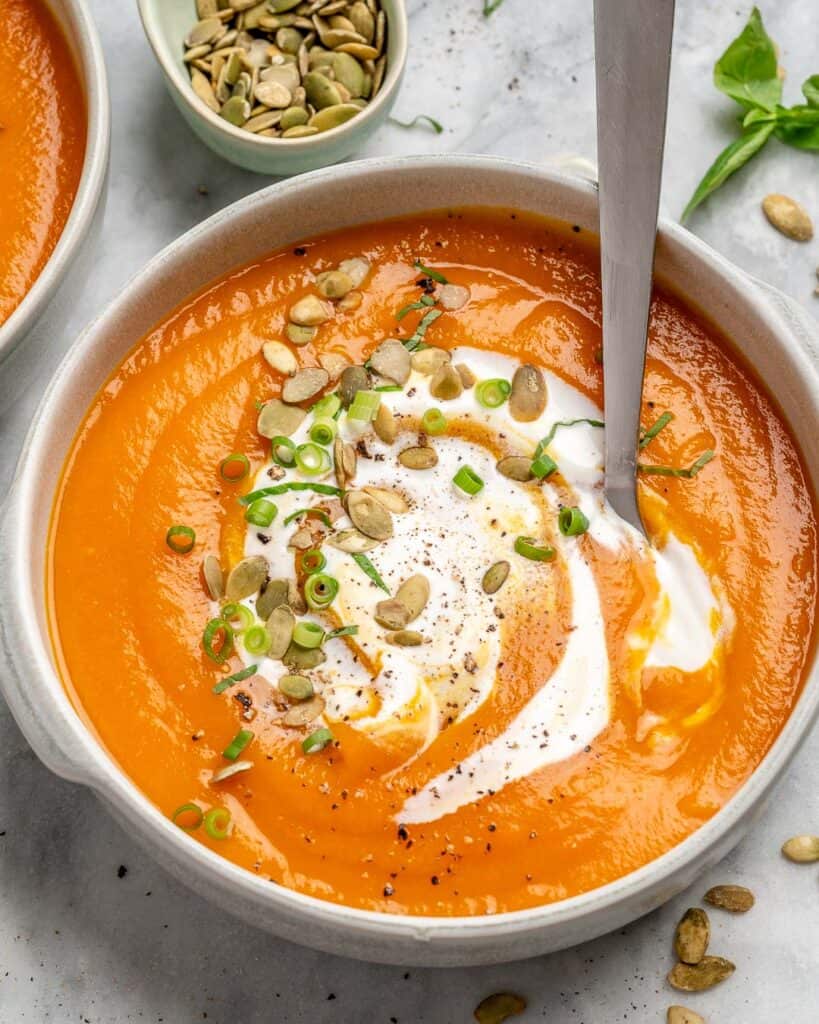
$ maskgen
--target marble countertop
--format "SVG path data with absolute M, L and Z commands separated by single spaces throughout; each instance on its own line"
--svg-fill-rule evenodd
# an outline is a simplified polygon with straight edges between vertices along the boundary
M 796 832 L 819 831 L 819 733 L 814 731 L 754 832 L 728 859 L 668 906 L 619 932 L 563 953 L 499 967 L 435 971 L 364 965 L 286 945 L 219 912 L 173 880 L 111 820 L 91 794 L 53 776 L 37 761 L 4 708 L 0 712 L 0 1022 L 223 1024 L 354 1022 L 455 1024 L 468 1021 L 479 998 L 503 988 L 520 992 L 530 1005 L 522 1021 L 575 1024 L 660 1023 L 668 1004 L 683 1001 L 714 1023 L 814 1020 L 819 1002 L 819 869 L 789 865 L 777 853 L 783 839 Z M 433 113 L 447 127 L 443 134 L 385 126 L 361 154 L 472 151 L 543 162 L 571 153 L 595 158 L 591 2 L 507 0 L 488 22 L 480 16 L 481 0 L 410 0 L 410 61 L 395 116 Z M 108 58 L 114 112 L 111 178 L 106 220 L 88 286 L 55 336 L 35 384 L 0 419 L 0 494 L 9 481 L 22 436 L 44 385 L 66 346 L 141 265 L 174 238 L 216 210 L 268 182 L 221 162 L 192 136 L 172 106 L 142 34 L 134 3 L 89 0 Z M 744 269 L 784 289 L 819 317 L 819 298 L 813 298 L 819 242 L 799 246 L 777 235 L 761 217 L 760 199 L 773 190 L 800 198 L 819 221 L 819 164 L 816 155 L 787 150 L 773 140 L 748 173 L 738 176 L 691 223 L 692 229 Z M 663 206 L 676 217 L 704 169 L 731 135 L 733 112 L 710 83 L 711 64 L 745 21 L 751 5 L 711 0 L 679 0 Z M 737 963 L 734 977 L 713 992 L 680 1000 L 663 982 L 671 963 L 670 939 L 677 917 L 712 884 L 728 881 L 746 884 L 757 894 L 757 907 L 745 917 L 713 913 L 713 949 Z M 819 69 L 815 43 L 819 18 L 811 0 L 762 1 L 768 29 L 781 46 L 788 102 L 797 102 L 798 83 Z

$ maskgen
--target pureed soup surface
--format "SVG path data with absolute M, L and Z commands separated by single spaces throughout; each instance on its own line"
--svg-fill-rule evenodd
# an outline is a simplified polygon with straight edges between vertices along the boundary
M 96 398 L 74 442 L 56 502 L 50 546 L 49 587 L 54 643 L 73 703 L 126 773 L 165 812 L 193 835 L 239 865 L 299 891 L 356 907 L 434 915 L 490 913 L 529 907 L 590 890 L 651 861 L 705 823 L 749 776 L 779 732 L 798 694 L 812 638 L 817 530 L 798 452 L 768 398 L 710 327 L 662 290 L 655 296 L 645 394 L 642 464 L 691 471 L 686 477 L 641 473 L 641 504 L 657 546 L 649 548 L 602 504 L 600 306 L 596 251 L 584 237 L 507 211 L 464 211 L 372 224 L 309 242 L 232 273 L 175 311 L 133 350 Z M 328 319 L 267 352 L 274 363 L 330 368 L 288 381 L 305 408 L 341 391 L 350 409 L 331 396 L 306 415 L 279 401 L 283 379 L 261 353 L 264 342 L 286 338 L 288 316 L 307 319 Z M 355 371 L 338 372 L 372 356 L 371 375 L 355 393 Z M 347 296 L 320 300 L 319 288 Z
M 29 290 L 55 248 L 71 209 L 80 179 L 85 149 L 86 111 L 80 82 L 67 44 L 50 12 L 41 0 L 0 0 L 0 66 L 14 71 L 0 76 L 0 169 L 3 177 L 0 192 L 0 324 L 5 322 Z

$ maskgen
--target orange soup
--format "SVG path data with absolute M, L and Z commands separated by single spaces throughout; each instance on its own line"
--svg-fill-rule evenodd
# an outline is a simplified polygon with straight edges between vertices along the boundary
M 67 44 L 51 13 L 41 0 L 0 0 L 0 66 L 14 71 L 0 76 L 0 167 L 3 173 L 0 194 L 0 324 L 4 323 L 26 295 L 52 253 L 70 213 L 80 179 L 85 150 L 86 112 L 80 81 Z
M 413 914 L 476 915 L 530 907 L 588 891 L 648 863 L 707 822 L 748 778 L 772 744 L 797 699 L 810 650 L 816 594 L 816 527 L 812 499 L 796 446 L 764 389 L 711 325 L 664 289 L 654 297 L 642 421 L 640 498 L 652 545 L 621 522 L 603 501 L 600 295 L 594 239 L 508 211 L 461 210 L 362 226 L 275 253 L 216 282 L 169 315 L 128 355 L 95 399 L 72 445 L 54 508 L 47 580 L 53 640 L 62 676 L 77 711 L 131 780 L 190 837 L 273 883 L 354 907 Z

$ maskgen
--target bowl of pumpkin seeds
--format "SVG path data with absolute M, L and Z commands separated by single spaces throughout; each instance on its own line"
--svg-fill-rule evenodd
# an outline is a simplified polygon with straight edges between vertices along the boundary
M 222 157 L 249 170 L 267 174 L 288 175 L 337 162 L 353 153 L 387 117 L 397 96 L 406 61 L 407 27 L 404 0 L 138 0 L 142 23 L 174 102 L 198 137 Z

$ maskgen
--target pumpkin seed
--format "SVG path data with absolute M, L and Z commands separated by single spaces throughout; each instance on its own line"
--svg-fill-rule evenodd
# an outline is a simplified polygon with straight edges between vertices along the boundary
M 320 695 L 315 695 L 289 709 L 283 718 L 284 725 L 294 727 L 307 726 L 322 714 L 326 705 L 324 700 Z
M 735 965 L 726 959 L 718 956 L 704 956 L 702 960 L 695 965 L 677 963 L 668 975 L 667 979 L 671 986 L 679 990 L 692 992 L 706 990 L 718 984 L 730 976 L 735 969 Z
M 361 533 L 378 541 L 388 540 L 393 534 L 392 514 L 375 498 L 363 491 L 349 491 L 344 498 L 346 510 L 353 524 Z
M 288 323 L 285 332 L 290 342 L 298 347 L 302 347 L 310 343 L 315 337 L 317 333 L 317 329 L 315 326 L 301 325 L 293 323 Z
M 720 885 L 710 888 L 703 899 L 711 905 L 735 913 L 743 913 L 749 911 L 755 903 L 755 898 L 752 892 L 745 887 L 736 885 Z
M 301 138 L 313 136 L 319 133 L 319 129 L 314 126 L 306 124 L 304 125 L 297 125 L 282 132 L 282 138 Z
M 351 311 L 359 308 L 363 301 L 363 296 L 361 292 L 356 290 L 352 290 L 338 302 L 337 308 L 342 311 Z
M 455 368 L 461 379 L 464 390 L 467 390 L 474 386 L 476 379 L 475 375 L 472 372 L 465 364 L 456 364 Z
M 474 1010 L 474 1017 L 481 1024 L 503 1024 L 509 1017 L 521 1014 L 526 1009 L 527 1003 L 523 998 L 513 993 L 501 992 L 486 997 Z
M 254 96 L 258 102 L 262 103 L 269 107 L 279 109 L 284 109 L 291 105 L 291 94 L 290 90 L 280 83 L 275 81 L 260 81 L 256 86 L 254 92 Z
M 706 912 L 699 908 L 689 908 L 678 923 L 674 938 L 674 949 L 679 960 L 686 964 L 693 965 L 698 964 L 706 954 L 710 936 L 710 923 Z
M 279 111 L 267 111 L 251 117 L 243 126 L 246 131 L 257 134 L 266 133 L 276 126 L 280 122 L 281 114 Z
M 298 362 L 295 356 L 287 346 L 278 341 L 269 341 L 264 344 L 262 349 L 263 357 L 271 368 L 284 375 L 295 374 L 298 368 Z
M 450 362 L 444 362 L 434 374 L 430 382 L 430 394 L 435 398 L 442 401 L 452 400 L 460 396 L 463 391 L 463 385 L 460 375 Z
M 256 615 L 263 620 L 268 620 L 275 609 L 288 603 L 289 582 L 287 579 L 274 579 L 267 582 L 261 591 L 256 602 Z
M 315 694 L 311 680 L 307 676 L 296 674 L 288 674 L 281 677 L 278 682 L 278 686 L 281 692 L 291 699 L 302 701 L 310 698 Z
M 219 112 L 221 117 L 235 126 L 240 127 L 250 118 L 251 109 L 249 103 L 242 96 L 231 96 L 222 106 Z
M 286 53 L 297 54 L 303 42 L 303 36 L 298 30 L 291 27 L 281 27 L 276 32 L 275 41 L 280 50 Z
M 348 528 L 339 531 L 326 539 L 325 543 L 339 550 L 352 554 L 364 553 L 373 549 L 378 546 L 380 542 L 364 535 L 354 528 Z
M 214 555 L 210 554 L 205 556 L 202 568 L 207 590 L 212 600 L 219 601 L 224 597 L 224 576 L 219 559 Z
M 704 1018 L 694 1011 L 678 1005 L 669 1006 L 667 1013 L 667 1024 L 705 1024 Z
M 374 498 L 392 513 L 397 514 L 402 514 L 408 512 L 410 507 L 403 495 L 395 491 L 374 486 L 366 486 L 362 489 Z
M 505 456 L 497 462 L 496 467 L 498 471 L 504 476 L 510 479 L 520 482 L 525 482 L 532 479 L 531 465 L 532 461 L 530 458 L 515 456 Z
M 270 658 L 277 660 L 283 658 L 291 643 L 296 620 L 293 612 L 287 604 L 281 604 L 274 609 L 267 620 L 266 627 L 271 639 L 270 647 L 267 653 Z
M 358 0 L 348 8 L 348 16 L 353 25 L 355 30 L 369 43 L 373 40 L 375 32 L 375 19 L 365 3 L 360 0 Z
M 271 12 L 276 13 L 280 13 L 289 11 L 298 6 L 301 0 L 268 0 L 267 5 Z
M 814 231 L 812 220 L 803 206 L 791 198 L 781 194 L 770 194 L 763 199 L 762 208 L 769 222 L 781 233 L 792 240 L 801 241 L 808 241 L 812 239 Z
M 225 596 L 229 602 L 237 602 L 258 592 L 267 577 L 268 569 L 267 560 L 261 556 L 250 556 L 243 559 L 232 569 L 228 575 L 225 587 Z
M 208 77 L 195 67 L 191 67 L 190 72 L 191 81 L 195 94 L 212 110 L 218 113 L 220 109 L 220 105 L 214 92 L 213 87 Z
M 386 71 L 386 56 L 381 56 L 375 63 L 371 92 L 371 96 L 375 96 L 379 91 L 383 82 Z
M 413 446 L 405 449 L 398 455 L 398 461 L 406 468 L 417 470 L 422 470 L 434 467 L 438 462 L 437 452 L 433 448 L 425 446 Z
M 395 598 L 388 598 L 377 603 L 374 615 L 376 622 L 388 630 L 401 630 L 410 622 L 410 612 L 403 603 Z
M 235 775 L 239 774 L 252 768 L 254 762 L 244 760 L 237 761 L 219 770 L 212 775 L 210 781 L 212 783 L 220 783 Z
M 209 55 L 211 52 L 212 47 L 208 44 L 203 44 L 203 45 L 191 48 L 184 53 L 183 58 L 183 62 L 191 64 Z
M 342 125 L 360 112 L 360 108 L 353 104 L 341 102 L 340 103 L 324 107 L 310 118 L 308 125 L 322 131 L 327 131 Z
M 430 594 L 430 585 L 426 576 L 416 573 L 399 586 L 394 596 L 407 610 L 409 615 L 408 622 L 412 622 L 422 613 L 428 602 Z
M 354 287 L 359 287 L 365 280 L 370 270 L 370 265 L 369 261 L 362 257 L 354 257 L 340 262 L 338 270 L 346 274 L 352 280 Z
M 333 351 L 319 354 L 318 359 L 321 366 L 327 371 L 330 378 L 333 381 L 337 380 L 348 364 L 347 359 L 342 355 Z
M 355 476 L 357 468 L 357 455 L 354 447 L 351 443 L 342 442 L 340 438 L 336 437 L 333 444 L 334 468 L 338 485 L 342 490 L 346 489 L 347 485 Z
M 387 642 L 391 644 L 404 647 L 419 646 L 424 643 L 424 636 L 419 632 L 412 630 L 401 629 L 389 633 L 386 638 Z
M 337 105 L 341 103 L 341 96 L 335 85 L 324 75 L 315 69 L 304 76 L 303 83 L 309 103 L 318 110 Z
M 511 392 L 509 398 L 509 411 L 513 419 L 522 422 L 530 422 L 539 418 L 545 409 L 547 398 L 546 384 L 542 372 L 536 367 L 530 364 L 524 364 L 517 368 L 513 376 Z
M 359 97 L 363 95 L 365 80 L 365 74 L 360 64 L 353 56 L 346 52 L 336 51 L 333 55 L 332 65 L 337 82 L 345 86 L 351 97 Z
M 315 295 L 308 295 L 297 301 L 290 309 L 289 314 L 290 321 L 300 326 L 315 327 L 331 319 L 333 315 L 332 306 Z
M 329 382 L 329 376 L 326 370 L 320 367 L 310 367 L 298 371 L 295 375 L 286 380 L 282 389 L 282 398 L 285 403 L 294 404 L 307 400 L 313 397 L 326 387 Z
M 282 65 L 276 65 L 266 68 L 260 72 L 260 79 L 263 84 L 276 83 L 284 87 L 291 96 L 300 85 L 300 78 L 298 70 L 293 64 L 284 64 Z M 260 102 L 267 102 L 260 97 Z
M 320 647 L 309 649 L 299 647 L 296 643 L 291 643 L 282 659 L 285 666 L 290 669 L 305 671 L 316 668 L 326 660 L 326 655 Z
M 395 417 L 391 409 L 382 402 L 378 408 L 372 422 L 373 430 L 382 442 L 386 444 L 391 444 L 395 441 L 398 431 L 398 425 Z
M 436 373 L 446 363 L 450 362 L 451 357 L 449 352 L 443 349 L 432 346 L 415 352 L 411 356 L 411 366 L 413 370 L 424 375 L 430 376 Z
M 257 430 L 260 435 L 268 439 L 278 436 L 291 436 L 300 426 L 306 415 L 305 410 L 287 405 L 278 399 L 270 399 L 263 407 L 259 414 L 257 422 Z
M 316 285 L 318 290 L 325 298 L 334 299 L 338 299 L 342 298 L 353 288 L 353 284 L 351 280 L 346 274 L 341 271 L 329 271 L 319 274 L 316 280 Z
M 437 295 L 438 301 L 442 308 L 449 311 L 453 311 L 461 308 L 470 300 L 471 294 L 469 287 L 448 283 L 441 286 L 437 291 Z
M 299 106 L 291 106 L 284 111 L 281 116 L 280 125 L 281 129 L 285 131 L 291 128 L 305 125 L 310 117 L 307 110 Z
M 393 339 L 387 339 L 376 348 L 370 357 L 369 362 L 373 370 L 381 376 L 402 386 L 406 383 L 409 378 L 411 370 L 411 357 L 405 346 L 400 341 Z
M 781 848 L 784 856 L 795 863 L 811 863 L 819 861 L 819 836 L 801 835 L 788 839 Z
M 490 595 L 496 593 L 502 586 L 508 577 L 510 570 L 510 563 L 507 561 L 499 561 L 491 566 L 485 573 L 482 579 L 482 588 L 485 593 Z
M 303 614 L 307 611 L 307 605 L 302 592 L 294 580 L 288 580 L 288 587 L 287 603 L 297 616 Z
M 196 0 L 196 8 L 197 18 L 201 20 L 217 15 L 219 6 L 217 0 Z
M 369 385 L 369 376 L 363 366 L 349 366 L 340 374 L 338 392 L 342 405 L 346 410 L 350 405 L 358 391 L 367 389 Z
M 372 60 L 379 56 L 379 52 L 376 48 L 359 41 L 351 41 L 335 46 L 335 53 L 346 53 L 362 61 Z
M 213 17 L 208 17 L 197 22 L 190 30 L 185 38 L 184 43 L 187 48 L 197 47 L 212 42 L 222 31 L 224 27 L 222 22 L 219 18 Z

